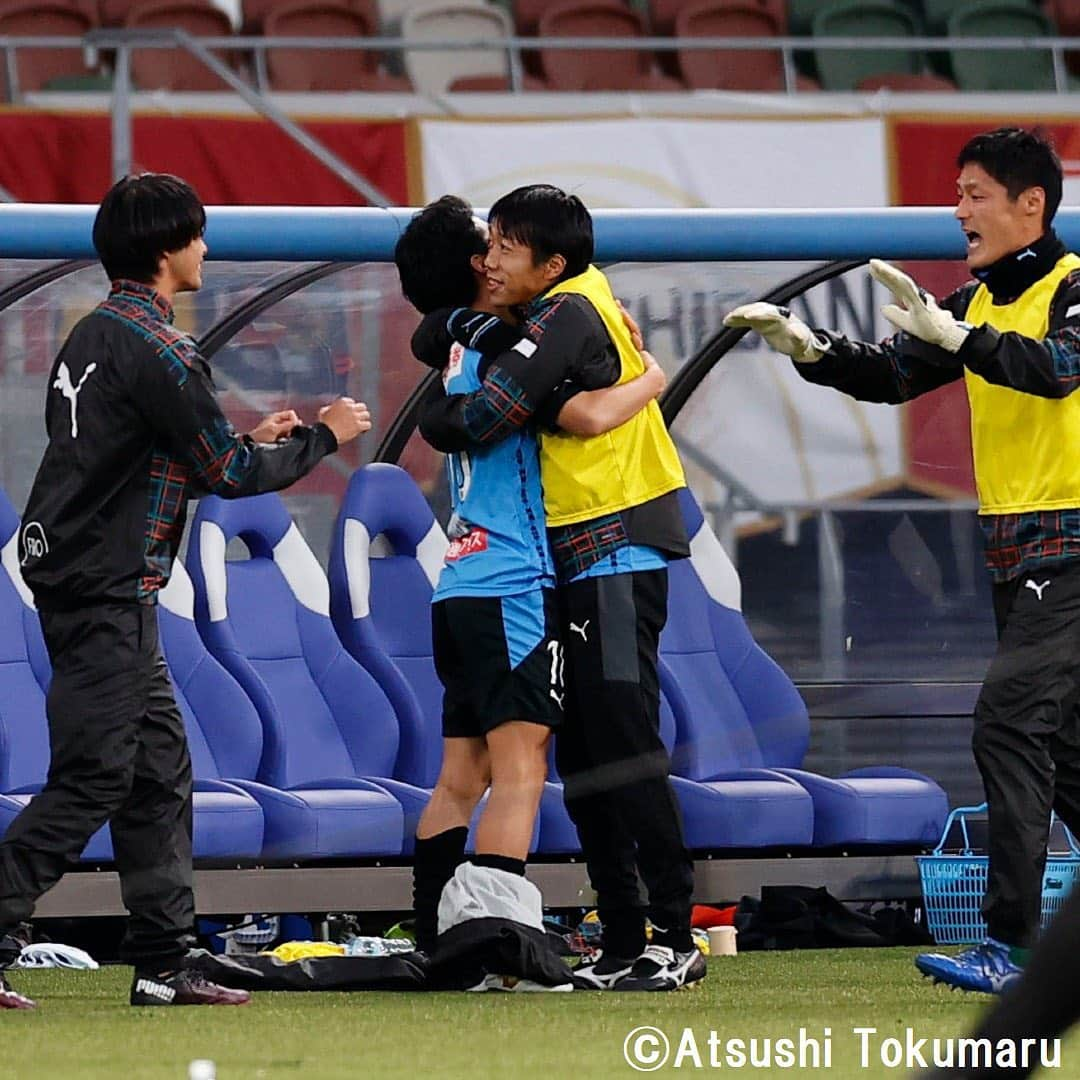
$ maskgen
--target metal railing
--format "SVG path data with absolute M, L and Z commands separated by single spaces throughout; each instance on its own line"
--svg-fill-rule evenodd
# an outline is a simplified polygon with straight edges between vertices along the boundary
M 1056 93 L 1063 94 L 1070 90 L 1064 52 L 1080 48 L 1080 38 L 1052 37 L 1015 39 L 995 37 L 950 38 L 928 37 L 758 37 L 631 38 L 589 37 L 532 38 L 516 36 L 468 39 L 420 40 L 404 37 L 267 37 L 259 36 L 197 37 L 181 29 L 98 29 L 81 36 L 1 36 L 8 101 L 21 101 L 16 58 L 19 49 L 84 49 L 88 69 L 96 66 L 103 51 L 112 55 L 112 173 L 117 179 L 131 168 L 131 54 L 134 49 L 181 49 L 214 74 L 258 114 L 271 121 L 372 206 L 387 206 L 391 202 L 378 187 L 302 128 L 266 96 L 271 91 L 266 54 L 275 49 L 295 49 L 405 53 L 474 50 L 505 52 L 510 91 L 519 93 L 523 86 L 522 51 L 539 49 L 561 51 L 581 50 L 666 52 L 723 50 L 730 51 L 765 50 L 781 52 L 785 90 L 789 95 L 798 92 L 794 54 L 798 51 L 872 51 L 884 49 L 906 51 L 1015 51 L 1020 48 L 1051 51 Z M 248 82 L 213 50 L 252 54 L 254 82 Z
M 794 53 L 812 51 L 925 51 L 932 52 L 1037 50 L 1051 53 L 1056 93 L 1070 91 L 1064 53 L 1071 50 L 1080 51 L 1080 37 L 933 37 L 929 36 L 723 37 L 672 38 L 668 37 L 573 37 L 543 38 L 515 36 L 425 40 L 396 36 L 367 37 L 263 36 L 194 37 L 183 30 L 101 29 L 88 32 L 85 36 L 0 36 L 0 45 L 8 58 L 8 90 L 19 94 L 12 59 L 17 48 L 76 48 L 114 50 L 118 57 L 134 48 L 184 48 L 203 61 L 202 50 L 191 48 L 196 40 L 203 48 L 248 52 L 254 56 L 255 88 L 264 93 L 269 90 L 265 58 L 267 52 L 279 48 L 381 52 L 408 52 L 476 50 L 506 52 L 510 90 L 521 91 L 523 84 L 522 51 L 570 51 L 579 50 L 669 52 L 690 51 L 771 51 L 781 53 L 787 93 L 798 93 Z

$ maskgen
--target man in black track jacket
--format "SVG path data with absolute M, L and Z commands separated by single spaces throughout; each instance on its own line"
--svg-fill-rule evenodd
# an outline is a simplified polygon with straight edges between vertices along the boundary
M 321 410 L 318 424 L 305 428 L 291 410 L 273 414 L 248 435 L 237 434 L 216 403 L 209 366 L 190 337 L 173 326 L 174 294 L 200 288 L 206 214 L 192 188 L 173 176 L 149 174 L 120 180 L 105 197 L 94 222 L 94 243 L 112 283 L 109 296 L 73 328 L 50 373 L 46 401 L 48 444 L 24 513 L 20 542 L 21 573 L 35 597 L 53 671 L 47 702 L 52 760 L 46 785 L 10 827 L 0 845 L 0 1008 L 30 1008 L 34 1004 L 11 989 L 2 972 L 20 953 L 35 902 L 78 858 L 93 832 L 109 821 L 129 924 L 120 953 L 136 969 L 130 1000 L 135 1005 L 242 1004 L 248 994 L 215 986 L 184 964 L 193 933 L 191 768 L 186 738 L 157 640 L 156 599 L 170 575 L 191 495 L 206 493 L 234 497 L 282 489 L 311 471 L 324 456 L 371 427 L 367 407 L 344 397 Z
M 1080 562 L 1080 396 L 1074 393 L 1080 385 L 1080 255 L 1068 251 L 1051 226 L 1062 195 L 1062 167 L 1052 147 L 1037 133 L 1007 127 L 971 138 L 957 157 L 957 218 L 967 240 L 967 264 L 976 280 L 946 297 L 941 305 L 898 268 L 872 259 L 870 271 L 898 300 L 881 311 L 900 332 L 876 346 L 808 327 L 786 310 L 765 304 L 749 304 L 727 315 L 725 325 L 753 328 L 779 351 L 791 357 L 801 378 L 862 400 L 899 403 L 963 378 L 970 406 L 973 463 L 999 642 L 974 711 L 973 753 L 984 783 L 989 811 L 989 868 L 982 912 L 987 924 L 987 940 L 954 956 L 922 953 L 914 962 L 924 974 L 954 987 L 999 994 L 1017 981 L 1038 932 L 1051 808 L 1075 831 L 1080 830 Z

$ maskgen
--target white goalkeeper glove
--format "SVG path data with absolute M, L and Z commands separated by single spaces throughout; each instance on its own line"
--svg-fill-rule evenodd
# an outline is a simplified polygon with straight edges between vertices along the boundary
M 723 320 L 725 326 L 732 328 L 749 328 L 760 334 L 771 348 L 801 363 L 812 363 L 818 361 L 831 345 L 827 340 L 818 336 L 800 319 L 792 314 L 789 309 L 764 302 L 757 302 L 736 307 Z
M 939 306 L 935 298 L 920 287 L 910 276 L 887 262 L 874 259 L 868 265 L 874 279 L 884 285 L 903 306 L 891 304 L 882 307 L 881 312 L 892 325 L 914 337 L 955 354 L 963 344 L 972 328 L 969 324 L 959 321 L 950 313 Z

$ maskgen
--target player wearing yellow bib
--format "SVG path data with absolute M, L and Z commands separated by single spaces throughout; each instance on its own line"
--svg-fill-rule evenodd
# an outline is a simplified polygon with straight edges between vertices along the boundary
M 1050 226 L 1062 193 L 1062 168 L 1053 148 L 1038 134 L 1007 127 L 971 138 L 958 155 L 957 218 L 967 238 L 967 264 L 976 279 L 938 303 L 908 276 L 885 262 L 871 261 L 871 272 L 899 301 L 882 310 L 900 332 L 878 346 L 811 329 L 787 311 L 765 304 L 745 305 L 729 314 L 726 325 L 756 329 L 776 350 L 791 356 L 804 380 L 836 388 L 860 400 L 899 403 L 963 378 L 969 398 L 975 475 L 998 633 L 998 647 L 976 705 L 973 748 L 989 804 L 989 878 L 982 909 L 989 929 L 987 941 L 956 956 L 922 955 L 915 962 L 922 973 L 957 987 L 997 994 L 1017 979 L 1039 929 L 1040 896 L 1051 807 L 1074 830 L 1080 828 L 1080 398 L 1073 393 L 1080 384 L 1080 257 L 1067 251 Z

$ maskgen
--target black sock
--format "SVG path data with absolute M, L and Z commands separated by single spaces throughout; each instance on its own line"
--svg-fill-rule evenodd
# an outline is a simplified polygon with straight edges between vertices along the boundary
M 654 924 L 651 943 L 657 945 L 668 947 L 678 953 L 686 953 L 695 947 L 689 928 L 667 930 L 659 927 Z
M 438 934 L 437 921 L 437 908 L 443 889 L 464 857 L 464 850 L 468 832 L 466 826 L 452 828 L 424 839 L 417 838 L 415 842 L 413 884 L 413 901 L 416 923 L 416 947 L 429 954 L 433 952 Z
M 473 865 L 480 867 L 485 867 L 500 870 L 520 876 L 524 876 L 526 864 L 524 860 L 497 854 L 474 854 L 470 860 Z
M 646 945 L 645 928 L 645 911 L 640 908 L 627 908 L 609 909 L 599 908 L 598 913 L 602 926 L 602 948 L 606 955 L 621 959 L 635 959 L 643 952 Z

